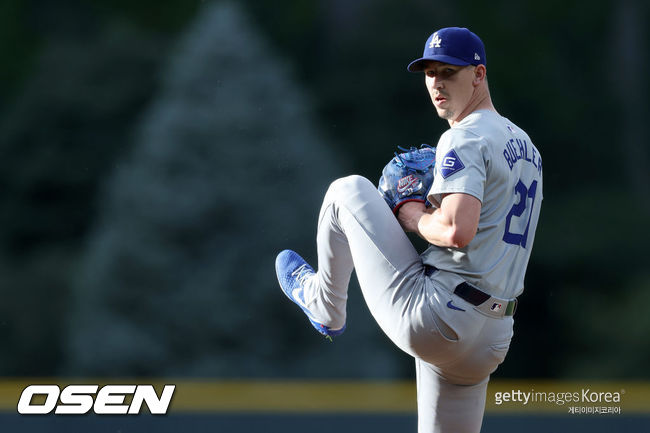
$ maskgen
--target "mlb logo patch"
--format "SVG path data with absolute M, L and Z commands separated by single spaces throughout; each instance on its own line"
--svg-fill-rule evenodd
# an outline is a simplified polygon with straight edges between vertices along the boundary
M 500 303 L 494 303 L 490 309 L 492 311 L 497 312 L 501 310 L 502 308 L 502 304 Z
M 465 168 L 465 167 L 461 160 L 455 151 L 452 149 L 444 156 L 439 166 L 439 170 L 441 175 L 445 179 L 454 174 L 460 171 Z

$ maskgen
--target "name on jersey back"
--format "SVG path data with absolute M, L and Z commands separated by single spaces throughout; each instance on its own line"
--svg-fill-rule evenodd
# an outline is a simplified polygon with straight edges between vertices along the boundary
M 517 162 L 522 161 L 526 161 L 532 164 L 538 171 L 541 176 L 542 172 L 542 162 L 541 157 L 534 147 L 527 144 L 526 140 L 518 139 L 511 139 L 506 142 L 504 151 L 503 152 L 504 157 L 511 171 Z

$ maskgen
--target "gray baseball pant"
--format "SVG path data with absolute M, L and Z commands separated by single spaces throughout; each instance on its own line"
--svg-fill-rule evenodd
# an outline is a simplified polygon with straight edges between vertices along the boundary
M 468 433 L 480 431 L 484 409 L 489 376 L 505 358 L 513 332 L 513 317 L 496 318 L 488 317 L 473 309 L 472 305 L 455 295 L 452 287 L 438 287 L 432 278 L 426 276 L 421 258 L 373 184 L 362 176 L 350 176 L 334 181 L 325 196 L 319 217 L 317 234 L 318 282 L 310 295 L 309 307 L 315 319 L 335 329 L 345 325 L 347 294 L 351 273 L 355 269 L 364 298 L 373 317 L 387 336 L 401 349 L 416 359 L 418 420 L 418 433 Z M 465 312 L 446 307 L 450 299 Z

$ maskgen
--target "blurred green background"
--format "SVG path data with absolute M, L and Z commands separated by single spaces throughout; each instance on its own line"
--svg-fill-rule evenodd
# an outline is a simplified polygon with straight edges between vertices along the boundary
M 397 145 L 434 144 L 448 125 L 437 118 L 419 75 L 406 73 L 408 62 L 420 56 L 425 39 L 437 28 L 454 25 L 472 28 L 486 43 L 491 94 L 497 109 L 527 131 L 545 157 L 544 204 L 509 355 L 494 377 L 647 380 L 650 355 L 649 179 L 646 125 L 648 117 L 648 2 L 641 0 L 601 1 L 457 1 L 453 2 L 368 0 L 204 1 L 84 1 L 4 0 L 0 5 L 0 351 L 0 376 L 52 376 L 268 378 L 351 378 L 400 379 L 414 377 L 412 360 L 392 346 L 370 317 L 354 279 L 350 291 L 348 331 L 333 344 L 322 341 L 277 287 L 273 266 L 275 253 L 289 246 L 313 260 L 316 217 L 320 201 L 331 180 L 354 172 L 375 180 Z

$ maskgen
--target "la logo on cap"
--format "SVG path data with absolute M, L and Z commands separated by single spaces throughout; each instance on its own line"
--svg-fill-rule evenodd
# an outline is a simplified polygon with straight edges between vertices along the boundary
M 436 48 L 440 48 L 440 45 L 442 41 L 439 37 L 436 31 L 433 36 L 429 45 L 429 47 L 430 49 L 435 47 Z

